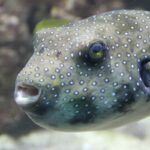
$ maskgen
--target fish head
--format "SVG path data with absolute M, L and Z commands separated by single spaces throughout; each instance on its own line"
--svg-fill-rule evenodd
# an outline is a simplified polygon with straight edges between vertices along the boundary
M 72 131 L 93 130 L 114 127 L 136 119 L 146 115 L 147 107 L 140 108 L 142 103 L 146 103 L 141 99 L 147 99 L 147 94 L 145 94 L 145 86 L 143 82 L 143 72 L 140 68 L 143 64 L 142 60 L 145 58 L 140 52 L 141 40 L 139 39 L 139 46 L 137 43 L 137 36 L 140 36 L 140 26 L 137 22 L 136 15 L 120 11 L 99 15 L 64 26 L 50 29 L 42 29 L 35 34 L 33 43 L 34 49 L 34 53 L 26 65 L 18 75 L 16 82 L 15 97 L 16 103 L 22 107 L 22 108 L 32 120 L 41 126 L 47 128 L 51 128 L 59 130 Z M 139 115 L 138 110 L 145 112 Z

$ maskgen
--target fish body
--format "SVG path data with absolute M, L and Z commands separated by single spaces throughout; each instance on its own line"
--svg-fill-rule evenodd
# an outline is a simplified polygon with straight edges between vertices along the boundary
M 117 10 L 97 15 L 57 28 L 46 28 L 36 32 L 34 36 L 34 40 L 33 44 L 34 48 L 34 53 L 26 65 L 18 75 L 16 82 L 15 97 L 16 103 L 22 107 L 22 108 L 33 121 L 44 128 L 67 131 L 80 131 L 99 130 L 116 127 L 147 116 L 150 114 L 150 68 L 149 64 L 150 58 L 150 12 L 135 10 Z

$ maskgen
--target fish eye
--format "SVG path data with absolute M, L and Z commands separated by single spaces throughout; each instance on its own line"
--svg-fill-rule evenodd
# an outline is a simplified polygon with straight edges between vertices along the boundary
M 93 60 L 98 60 L 104 57 L 105 53 L 106 53 L 106 49 L 107 49 L 105 44 L 101 42 L 97 42 L 92 44 L 91 44 L 89 48 L 89 57 Z

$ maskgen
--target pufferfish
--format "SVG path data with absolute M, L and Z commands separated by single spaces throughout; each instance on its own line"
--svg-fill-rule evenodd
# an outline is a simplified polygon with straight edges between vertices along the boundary
M 67 24 L 60 27 L 48 28 L 41 29 L 35 33 L 33 43 L 34 53 L 26 65 L 18 75 L 16 80 L 15 93 L 15 101 L 36 124 L 47 129 L 50 129 L 66 131 L 85 131 L 102 130 L 117 127 L 133 121 L 138 120 L 149 115 L 150 113 L 150 12 L 137 10 L 117 10 L 93 16 L 86 19 Z

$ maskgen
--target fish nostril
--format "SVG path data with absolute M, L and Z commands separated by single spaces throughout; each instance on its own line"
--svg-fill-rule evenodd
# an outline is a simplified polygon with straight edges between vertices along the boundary
M 17 87 L 18 92 L 22 92 L 24 96 L 37 96 L 39 93 L 39 91 L 36 87 L 29 85 L 24 84 Z
M 17 104 L 23 107 L 25 107 L 35 103 L 39 100 L 41 93 L 41 89 L 38 88 L 34 86 L 26 84 L 19 84 L 21 85 L 17 85 L 15 91 L 15 100 Z

